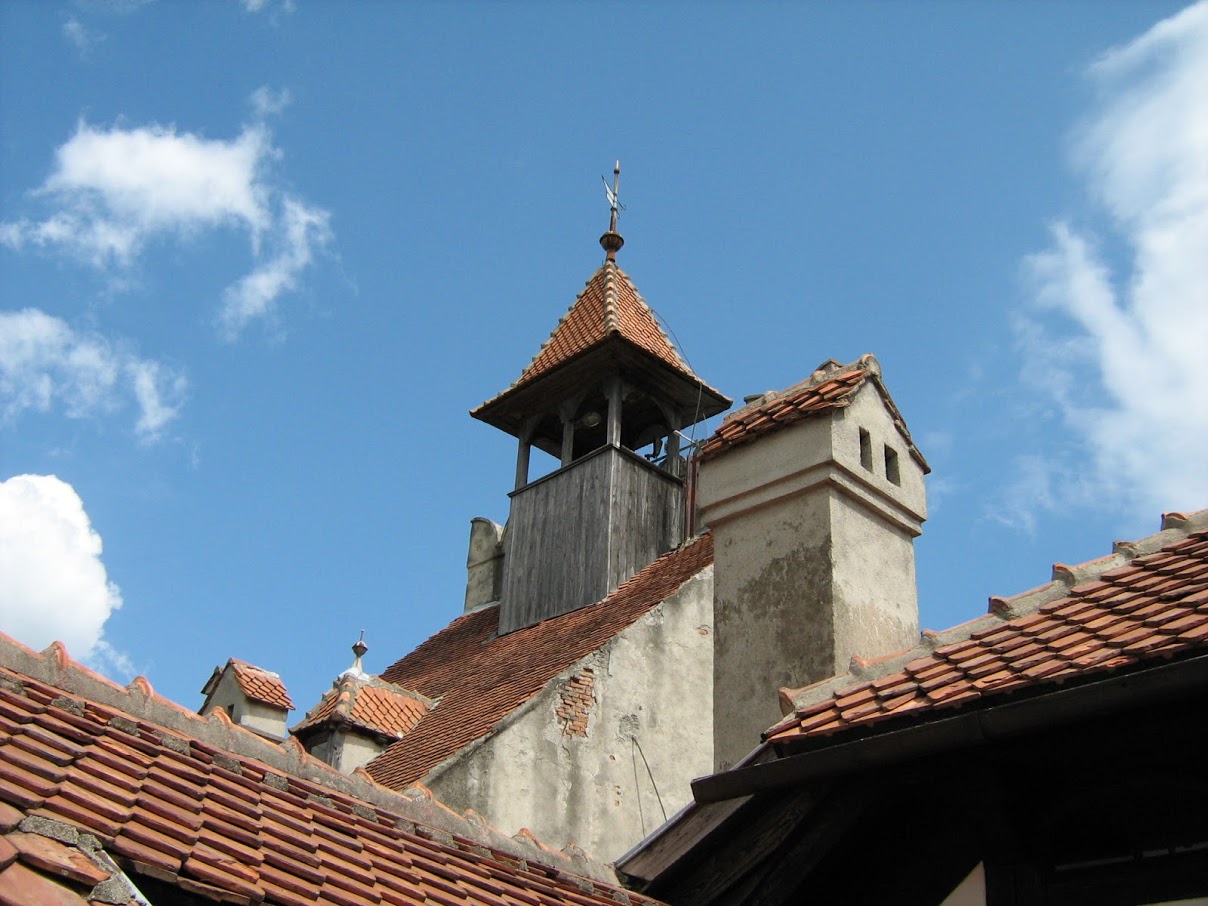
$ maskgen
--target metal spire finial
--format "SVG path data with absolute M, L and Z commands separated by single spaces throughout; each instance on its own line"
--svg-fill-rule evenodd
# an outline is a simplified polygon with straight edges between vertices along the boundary
M 368 648 L 367 644 L 364 641 L 364 630 L 361 630 L 359 640 L 351 647 L 354 654 L 354 661 L 351 667 L 344 671 L 341 676 L 363 677 L 366 675 L 363 668 L 362 659 Z
M 610 223 L 609 230 L 600 239 L 601 246 L 605 249 L 607 260 L 613 261 L 617 251 L 624 245 L 624 240 L 617 231 L 619 212 L 625 208 L 619 202 L 619 184 L 620 164 L 618 159 L 615 165 L 613 173 L 613 181 L 610 187 L 606 177 L 601 177 L 605 187 L 606 196 L 610 209 Z

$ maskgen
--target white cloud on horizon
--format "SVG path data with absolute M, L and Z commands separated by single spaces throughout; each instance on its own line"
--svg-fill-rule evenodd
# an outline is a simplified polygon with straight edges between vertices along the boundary
M 158 362 L 141 358 L 119 344 L 115 345 L 98 335 L 79 332 L 62 320 L 32 308 L 16 311 L 0 311 L 0 425 L 14 422 L 26 411 L 46 412 L 60 407 L 69 418 L 91 417 L 119 409 L 126 400 L 133 399 L 139 413 L 134 429 L 140 440 L 150 443 L 161 439 L 167 426 L 178 416 L 188 385 L 183 375 Z
M 1008 494 L 1006 519 L 1027 528 L 1038 512 L 1067 504 L 1125 506 L 1139 515 L 1208 505 L 1208 472 L 1201 452 L 1208 448 L 1208 121 L 1204 105 L 1204 86 L 1208 84 L 1208 3 L 1201 2 L 1158 24 L 1128 44 L 1107 52 L 1088 71 L 1100 95 L 1096 108 L 1075 135 L 1074 163 L 1106 225 L 1097 231 L 1062 220 L 1051 225 L 1051 246 L 1024 261 L 1032 297 L 1018 324 L 1026 382 L 1052 402 L 1073 443 L 1044 462 L 1030 456 L 1021 460 L 1021 480 Z
M 61 252 L 117 279 L 129 271 L 154 242 L 185 242 L 210 231 L 234 229 L 248 234 L 253 262 L 251 271 L 228 287 L 218 321 L 231 337 L 255 318 L 272 318 L 281 295 L 298 289 L 301 272 L 313 262 L 317 250 L 330 242 L 329 213 L 296 197 L 273 180 L 273 165 L 281 157 L 263 120 L 267 114 L 281 111 L 288 102 L 288 93 L 260 88 L 250 98 L 257 119 L 232 140 L 214 139 L 162 125 L 95 127 L 81 120 L 72 136 L 56 150 L 51 173 L 31 198 L 50 208 L 45 218 L 0 222 L 0 243 L 19 251 L 28 248 Z
M 102 559 L 102 538 L 93 528 L 76 489 L 55 476 L 21 475 L 0 482 L 0 624 L 5 632 L 30 647 L 41 650 L 55 640 L 63 642 L 73 657 L 105 673 L 133 674 L 131 660 L 104 639 L 105 622 L 123 603 L 119 588 L 109 580 Z

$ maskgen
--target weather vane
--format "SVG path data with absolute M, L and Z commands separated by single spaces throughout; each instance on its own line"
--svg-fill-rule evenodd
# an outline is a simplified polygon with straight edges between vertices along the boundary
M 624 210 L 624 206 L 619 203 L 619 184 L 620 164 L 618 159 L 613 172 L 613 180 L 610 186 L 606 177 L 601 177 L 605 187 L 606 196 L 610 209 L 610 228 L 600 239 L 600 244 L 606 250 L 607 260 L 614 261 L 616 253 L 624 244 L 624 240 L 617 231 L 618 214 L 620 210 Z
M 613 173 L 613 181 L 610 187 L 606 177 L 600 176 L 605 188 L 606 196 L 611 212 L 609 232 L 615 233 L 617 229 L 618 214 L 620 210 L 624 210 L 624 206 L 619 204 L 619 184 L 620 164 L 618 159 L 615 165 Z

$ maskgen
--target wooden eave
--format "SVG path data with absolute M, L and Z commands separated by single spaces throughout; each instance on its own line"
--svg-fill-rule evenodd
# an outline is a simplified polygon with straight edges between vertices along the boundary
M 609 376 L 618 375 L 624 380 L 673 404 L 681 414 L 673 428 L 679 430 L 724 411 L 733 403 L 730 399 L 693 376 L 672 367 L 623 335 L 614 333 L 532 381 L 514 386 L 469 412 L 471 416 L 519 438 L 525 421 L 529 416 L 547 414 L 551 409 L 551 401 L 561 401 L 574 396 L 576 392 L 596 386 Z

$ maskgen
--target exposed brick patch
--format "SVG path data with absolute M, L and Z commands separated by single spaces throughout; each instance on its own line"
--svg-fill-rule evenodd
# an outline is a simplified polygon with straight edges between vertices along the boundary
M 589 717 L 595 702 L 594 691 L 594 673 L 592 668 L 586 667 L 563 684 L 559 691 L 559 700 L 554 709 L 564 736 L 587 737 Z
M 464 746 L 491 733 L 508 714 L 543 691 L 561 673 L 583 659 L 673 594 L 713 561 L 713 536 L 707 532 L 655 561 L 600 602 L 503 635 L 497 635 L 499 606 L 486 607 L 464 615 L 381 674 L 383 679 L 439 701 L 409 733 L 366 766 L 366 771 L 381 784 L 400 790 L 422 779 L 431 769 Z

